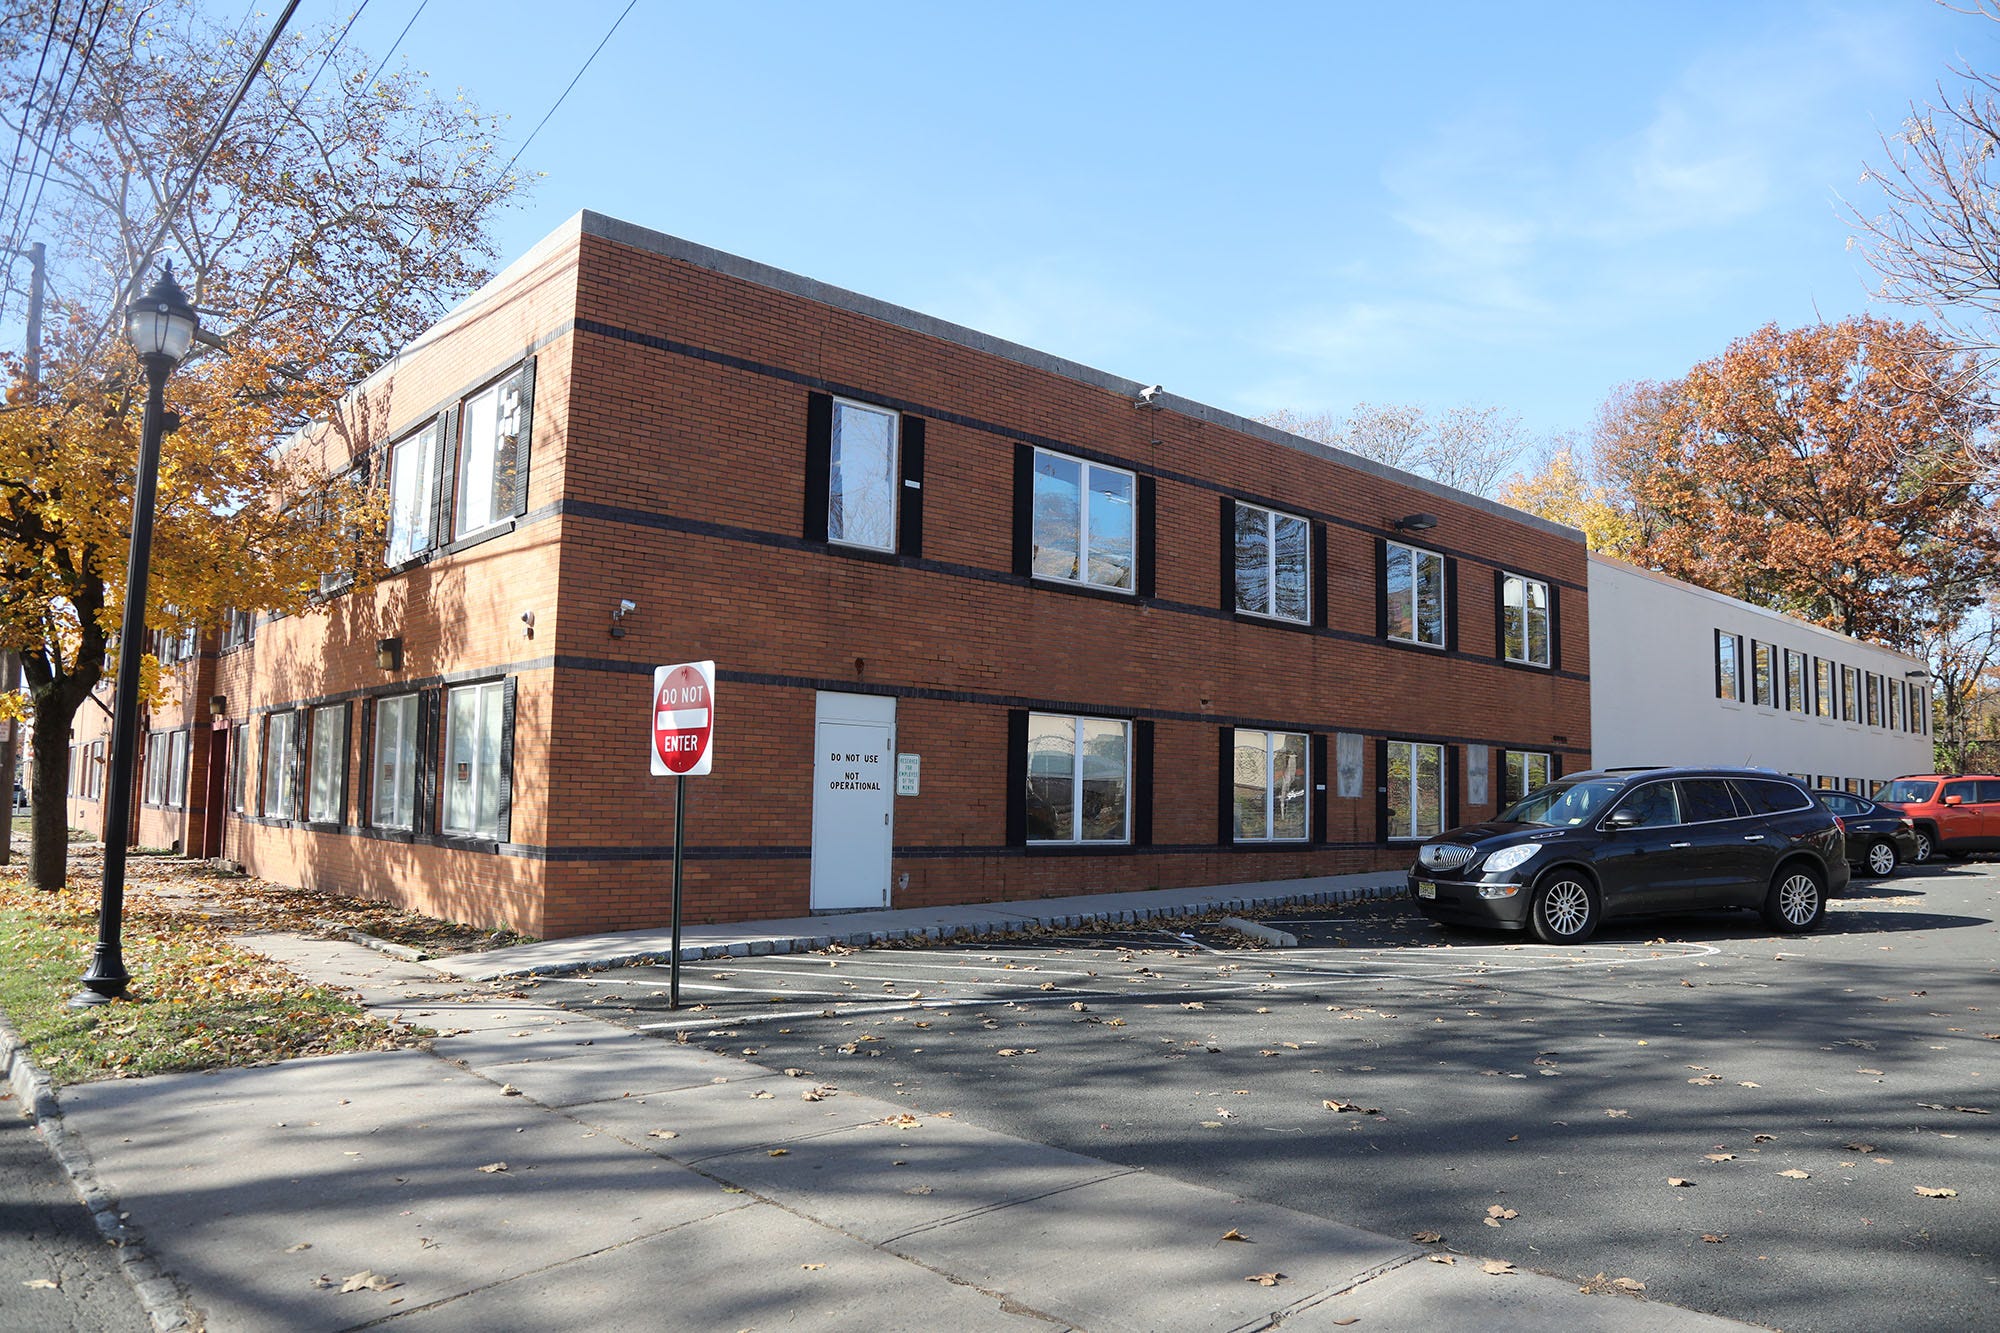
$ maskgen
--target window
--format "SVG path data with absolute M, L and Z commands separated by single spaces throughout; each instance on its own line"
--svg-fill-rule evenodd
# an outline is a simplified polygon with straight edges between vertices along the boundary
M 501 806 L 504 789 L 502 770 L 504 680 L 451 689 L 446 698 L 445 770 L 442 831 L 491 838 L 500 838 Z
M 144 750 L 145 774 L 143 793 L 143 805 L 158 806 L 165 804 L 167 783 L 167 737 L 165 733 L 154 732 L 146 735 Z
M 464 401 L 460 416 L 455 536 L 465 536 L 489 528 L 517 513 L 527 437 L 526 387 L 530 372 L 524 369 Z
M 1774 647 L 1767 643 L 1758 642 L 1753 644 L 1753 702 L 1761 706 L 1771 706 L 1775 704 L 1774 689 Z
M 1129 839 L 1129 723 L 1119 720 L 1032 713 L 1028 717 L 1027 756 L 1027 839 L 1036 843 L 1117 843 Z
M 1308 742 L 1304 734 L 1237 729 L 1234 734 L 1234 839 L 1239 842 L 1302 841 L 1308 836 Z
M 1387 633 L 1389 639 L 1442 648 L 1446 645 L 1446 567 L 1443 555 L 1393 542 L 1386 544 L 1384 579 Z
M 241 724 L 231 728 L 229 733 L 228 770 L 229 810 L 240 814 L 245 810 L 244 771 L 246 740 L 246 730 Z
M 263 769 L 263 815 L 277 818 L 294 818 L 296 813 L 296 768 L 294 759 L 296 713 L 280 712 L 267 716 L 262 757 Z
M 1032 574 L 1036 577 L 1131 592 L 1134 588 L 1135 546 L 1135 474 L 1037 449 L 1034 456 L 1032 503 Z
M 191 732 L 184 730 L 171 733 L 168 738 L 168 762 L 166 804 L 176 808 L 185 808 L 189 781 Z
M 1843 720 L 1851 723 L 1859 721 L 1860 703 L 1860 687 L 1858 670 L 1850 667 L 1842 667 L 1841 711 L 1840 715 Z
M 432 546 L 432 515 L 436 476 L 438 423 L 434 421 L 421 430 L 392 446 L 389 471 L 390 493 L 389 537 L 385 560 L 391 567 L 407 561 Z
M 1745 812 L 1737 807 L 1728 781 L 1721 779 L 1685 779 L 1678 783 L 1683 823 L 1700 823 L 1730 820 L 1741 817 Z
M 223 613 L 219 649 L 226 650 L 254 641 L 254 613 L 228 608 Z
M 1931 725 L 1931 714 L 1927 691 L 1920 686 L 1916 690 L 1915 704 L 1917 715 L 1913 722 L 1912 730 L 1921 733 L 1928 733 Z
M 896 546 L 896 507 L 898 484 L 896 413 L 836 399 L 833 404 L 827 524 L 828 541 L 892 552 Z
M 1776 814 L 1812 807 L 1812 798 L 1800 788 L 1783 782 L 1758 779 L 1732 779 L 1736 790 L 1752 814 L 1761 815 Z
M 1806 654 L 1786 649 L 1784 656 L 1786 667 L 1786 693 L 1785 710 L 1802 714 L 1808 711 L 1806 692 L 1807 687 Z
M 413 694 L 379 700 L 375 706 L 371 789 L 372 793 L 371 822 L 377 827 L 407 829 L 414 828 L 414 801 L 417 758 L 417 727 L 418 695 Z
M 343 820 L 345 803 L 346 711 L 345 703 L 314 708 L 311 715 L 310 754 L 308 793 L 308 818 L 310 822 L 339 824 Z
M 1300 623 L 1309 623 L 1310 553 L 1310 523 L 1305 519 L 1239 502 L 1234 513 L 1234 603 L 1238 612 Z
M 1743 697 L 1742 664 L 1742 640 L 1740 636 L 1719 630 L 1715 632 L 1716 648 L 1716 692 L 1719 699 L 1739 702 Z
M 1443 830 L 1444 794 L 1444 749 L 1443 745 L 1390 740 L 1387 744 L 1387 794 L 1388 808 L 1387 835 L 1390 840 L 1419 839 L 1432 836 Z
M 1881 678 L 1873 673 L 1865 673 L 1866 725 L 1873 726 L 1881 726 Z
M 1629 827 L 1661 827 L 1678 825 L 1682 822 L 1675 782 L 1657 782 L 1639 786 L 1615 808 L 1619 812 L 1629 812 L 1632 819 Z
M 1887 680 L 1888 692 L 1886 715 L 1886 725 L 1891 730 L 1898 730 L 1902 729 L 1903 705 L 1903 685 L 1901 681 Z
M 1833 718 L 1835 709 L 1833 664 L 1823 658 L 1814 658 L 1815 680 L 1815 710 L 1818 717 Z
M 1500 804 L 1503 808 L 1521 800 L 1528 794 L 1549 783 L 1553 772 L 1550 755 L 1542 752 L 1528 752 L 1503 750 L 1503 788 Z
M 1506 661 L 1545 667 L 1550 665 L 1550 599 L 1548 583 L 1514 574 L 1505 574 L 1502 585 L 1502 612 L 1503 652 Z
M 87 781 L 88 799 L 95 801 L 102 801 L 105 776 L 106 741 L 98 740 L 90 746 L 89 771 Z

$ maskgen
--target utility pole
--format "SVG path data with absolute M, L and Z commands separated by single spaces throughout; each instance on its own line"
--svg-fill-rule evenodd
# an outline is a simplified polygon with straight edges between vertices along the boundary
M 38 242 L 23 248 L 7 247 L 30 260 L 31 270 L 26 332 L 25 371 L 31 394 L 38 395 L 41 365 L 40 345 L 42 312 L 45 283 L 45 246 Z M 14 803 L 14 780 L 20 752 L 19 737 L 23 722 L 8 721 L 4 738 L 0 738 L 0 787 L 4 787 L 7 813 L 4 836 L 0 836 L 0 865 L 10 864 Z M 0 694 L 11 693 L 19 688 L 20 676 L 19 654 L 15 649 L 0 650 Z

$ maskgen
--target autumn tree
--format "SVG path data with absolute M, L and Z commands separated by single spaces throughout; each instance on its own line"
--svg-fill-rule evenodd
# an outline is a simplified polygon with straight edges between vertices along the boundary
M 517 184 L 492 164 L 494 123 L 460 99 L 440 99 L 407 70 L 372 76 L 370 60 L 329 31 L 284 39 L 270 52 L 210 156 L 201 160 L 223 106 L 263 39 L 261 15 L 230 27 L 204 14 L 194 0 L 107 11 L 95 30 L 59 21 L 49 0 L 29 0 L 0 17 L 0 134 L 19 144 L 15 166 L 46 177 L 31 224 L 49 238 L 52 328 L 38 386 L 16 376 L 0 431 L 0 645 L 21 651 L 35 749 L 30 882 L 52 889 L 64 880 L 65 757 L 74 714 L 111 670 L 107 655 L 120 620 L 144 380 L 121 334 L 120 308 L 159 252 L 179 258 L 176 275 L 220 341 L 197 349 L 168 382 L 169 407 L 180 419 L 162 450 L 147 622 L 152 629 L 213 625 L 224 608 L 309 612 L 320 574 L 346 567 L 365 579 L 379 545 L 367 537 L 380 505 L 354 478 L 332 478 L 320 449 L 278 443 L 304 421 L 326 414 L 341 391 L 380 364 L 489 273 L 494 250 L 486 225 Z
M 1987 490 L 1968 452 L 1990 411 L 1974 367 L 1957 346 L 1922 326 L 1853 316 L 1837 323 L 1786 331 L 1767 325 L 1658 391 L 1608 448 L 1607 464 L 1624 483 L 1641 535 L 1632 558 L 1669 574 L 1854 635 L 1908 649 L 1982 600 L 1999 549 Z
M 1638 540 L 1638 526 L 1621 492 L 1601 476 L 1602 469 L 1588 444 L 1576 438 L 1566 438 L 1554 443 L 1534 467 L 1510 479 L 1497 495 L 1499 502 L 1583 532 L 1590 550 L 1614 556 L 1626 556 Z
M 1489 495 L 1530 443 L 1520 419 L 1496 407 L 1459 406 L 1435 413 L 1419 405 L 1378 405 L 1363 402 L 1344 417 L 1326 413 L 1305 416 L 1286 409 L 1258 418 L 1263 424 L 1479 495 Z
M 1940 772 L 1990 771 L 1991 751 L 2000 747 L 2000 599 L 1990 597 L 1956 623 L 1927 632 L 1918 647 L 1930 664 L 1933 714 L 1934 760 Z

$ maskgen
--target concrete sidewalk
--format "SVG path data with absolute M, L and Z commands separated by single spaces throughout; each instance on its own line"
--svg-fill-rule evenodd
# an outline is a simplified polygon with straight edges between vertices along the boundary
M 849 1094 L 802 1070 L 777 1070 L 634 1033 L 351 945 L 263 935 L 245 942 L 312 979 L 354 989 L 376 1013 L 438 1030 L 433 1048 L 302 1060 L 256 1068 L 84 1085 L 61 1092 L 58 1135 L 83 1187 L 173 1281 L 153 1284 L 155 1321 L 168 1328 L 178 1316 L 214 1332 L 404 1327 L 426 1330 L 775 1329 L 1220 1330 L 1361 1328 L 1691 1330 L 1740 1326 L 1627 1296 L 1591 1296 L 1556 1278 L 1483 1272 L 1477 1257 L 1436 1264 L 1415 1244 L 984 1130 L 951 1116 Z
M 1405 873 L 1394 871 L 1292 879 L 1266 882 L 937 907 L 854 912 L 754 922 L 685 926 L 682 935 L 682 961 L 808 951 L 838 944 L 860 947 L 904 940 L 990 935 L 1038 927 L 1071 927 L 1092 923 L 1131 923 L 1284 905 L 1319 906 L 1403 892 Z M 561 939 L 433 961 L 438 970 L 466 980 L 488 980 L 531 975 L 552 975 L 594 967 L 668 961 L 672 953 L 670 930 L 650 929 Z

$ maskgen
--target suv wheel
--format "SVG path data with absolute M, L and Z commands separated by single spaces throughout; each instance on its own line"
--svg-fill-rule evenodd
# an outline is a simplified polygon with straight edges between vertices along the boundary
M 1799 934 L 1814 931 L 1823 923 L 1826 903 L 1823 877 L 1801 862 L 1781 867 L 1768 893 L 1763 910 L 1765 922 L 1780 933 Z
M 1865 853 L 1865 864 L 1871 875 L 1878 877 L 1887 876 L 1895 870 L 1897 863 L 1896 851 L 1892 843 L 1884 839 L 1878 839 L 1869 845 Z
M 1565 870 L 1553 874 L 1538 886 L 1531 910 L 1530 926 L 1537 939 L 1550 944 L 1574 944 L 1588 940 L 1598 927 L 1599 909 L 1595 888 L 1579 874 Z
M 1915 864 L 1922 864 L 1928 862 L 1931 858 L 1935 850 L 1933 838 L 1926 830 L 1919 828 L 1916 832 L 1916 850 L 1912 859 Z

